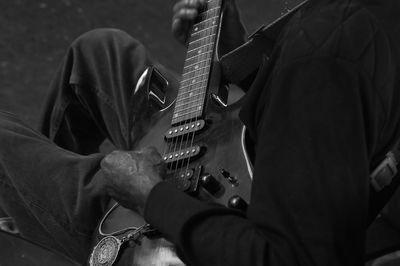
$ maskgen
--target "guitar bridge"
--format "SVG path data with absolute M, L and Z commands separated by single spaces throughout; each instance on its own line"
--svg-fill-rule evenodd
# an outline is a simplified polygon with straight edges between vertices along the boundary
M 192 195 L 196 195 L 198 191 L 199 187 L 199 182 L 203 167 L 200 165 L 196 167 L 196 168 L 183 171 L 178 174 L 174 174 L 173 177 L 167 178 L 166 181 L 171 183 L 177 188 L 180 190 Z

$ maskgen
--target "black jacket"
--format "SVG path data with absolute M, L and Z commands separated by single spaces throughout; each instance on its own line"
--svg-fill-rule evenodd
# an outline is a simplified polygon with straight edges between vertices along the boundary
M 158 184 L 150 195 L 145 215 L 147 221 L 158 228 L 168 239 L 175 243 L 189 265 L 291 265 L 363 265 L 365 237 L 368 213 L 369 187 L 369 173 L 384 156 L 399 135 L 400 97 L 399 71 L 400 49 L 400 2 L 396 0 L 312 0 L 290 20 L 278 40 L 271 61 L 273 65 L 262 67 L 255 81 L 246 96 L 241 116 L 255 143 L 254 181 L 250 205 L 246 217 L 241 217 L 225 208 L 216 207 L 193 199 L 165 183 Z

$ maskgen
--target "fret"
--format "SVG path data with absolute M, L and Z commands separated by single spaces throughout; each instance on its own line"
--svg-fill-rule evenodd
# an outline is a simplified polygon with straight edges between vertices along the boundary
M 192 97 L 194 92 L 205 88 L 207 84 L 207 82 L 202 82 L 205 84 L 198 84 L 195 86 L 189 86 L 182 88 L 182 89 L 177 96 L 177 100 L 179 101 L 185 94 L 189 94 L 190 97 Z
M 207 3 L 207 9 L 199 14 L 199 22 L 194 25 L 190 36 L 186 58 L 183 69 L 182 80 L 181 79 L 178 95 L 176 99 L 172 123 L 175 124 L 185 120 L 194 118 L 202 115 L 210 73 L 210 69 L 214 54 L 214 50 L 219 26 L 221 6 L 221 0 L 209 0 Z
M 203 61 L 207 59 L 212 59 L 213 51 L 213 49 L 212 49 L 208 51 L 207 52 L 202 49 L 200 49 L 197 55 L 193 55 L 193 53 L 192 53 L 186 58 L 185 65 L 186 66 L 190 65 L 195 62 L 199 62 Z
M 208 22 L 202 22 L 197 24 L 194 28 L 192 32 L 189 44 L 193 43 L 204 38 L 205 37 L 212 37 L 216 34 L 218 30 L 218 26 L 217 21 L 218 23 L 218 17 L 214 17 L 207 20 L 211 20 Z
M 212 26 L 207 26 L 206 28 L 202 29 L 195 28 L 193 32 L 192 31 L 192 36 L 196 36 L 197 35 L 202 34 L 206 31 L 209 30 L 213 30 L 217 28 L 219 26 L 215 25 L 210 25 Z
M 188 53 L 186 60 L 185 65 L 191 64 L 194 61 L 202 61 L 209 58 L 213 58 L 212 57 L 214 50 L 214 49 L 201 48 L 196 51 L 198 52 L 193 51 L 190 53 Z M 214 48 L 214 44 L 210 46 L 212 47 L 210 48 Z
M 194 107 L 199 107 L 203 106 L 204 102 L 204 92 L 200 93 L 197 95 L 202 96 L 192 100 L 188 101 L 179 105 L 180 106 L 175 106 L 175 110 L 174 114 L 177 113 L 188 110 Z M 200 110 L 202 109 L 198 109 L 196 110 Z
M 187 68 L 185 65 L 185 69 L 192 67 L 193 67 L 194 70 L 198 65 L 198 68 L 203 67 L 206 65 L 211 65 L 212 59 L 211 57 L 207 57 L 207 58 L 203 60 L 203 58 L 195 59 L 189 59 L 191 60 L 187 61 L 188 65 Z
M 189 45 L 189 46 L 193 44 L 203 40 L 206 39 L 212 39 L 213 38 L 215 34 L 214 34 L 210 36 L 205 36 L 203 37 L 190 42 Z
M 185 101 L 185 103 L 180 104 L 176 104 L 175 107 L 177 108 L 190 104 L 194 103 L 199 101 L 199 98 L 189 101 Z M 201 95 L 205 92 L 200 92 L 202 93 L 200 93 L 196 95 Z M 187 97 L 189 98 L 185 98 L 188 99 L 193 98 L 191 97 Z M 181 99 L 180 102 L 183 100 L 185 99 Z
M 195 24 L 193 26 L 192 34 L 197 31 L 200 31 L 207 28 L 215 26 L 219 26 L 216 24 L 218 20 L 218 16 L 213 16 L 213 17 L 202 20 L 202 21 Z M 210 24 L 211 20 L 215 20 L 212 23 L 211 22 Z
M 189 44 L 188 49 L 192 51 L 193 50 L 200 48 L 201 46 L 209 44 L 210 45 L 214 45 L 215 41 L 214 42 L 216 35 L 217 34 L 213 34 L 213 35 L 203 37 L 200 39 L 196 39 L 198 40 L 193 41 Z
M 191 111 L 200 111 L 202 108 L 202 102 L 197 101 L 197 105 L 193 105 L 185 108 L 176 108 L 175 113 L 179 114 L 180 113 L 184 111 L 185 111 L 192 109 L 196 109 Z
M 184 116 L 176 118 L 173 118 L 172 120 L 172 124 L 178 124 L 180 122 L 188 120 L 192 120 L 197 119 L 201 117 L 201 112 L 199 112 L 195 115 L 191 114 Z
M 212 53 L 214 52 L 212 51 L 208 51 L 206 52 L 202 52 L 187 58 L 187 60 L 191 60 L 195 58 L 197 58 L 203 56 L 208 56 Z
M 189 94 L 188 98 L 193 97 L 197 95 L 200 95 L 200 93 L 198 94 L 193 93 L 196 91 L 199 91 L 205 88 L 205 86 L 201 87 L 195 88 L 191 90 L 182 91 L 182 93 L 180 93 L 177 97 L 176 101 L 181 101 L 183 97 L 185 94 Z
M 196 110 L 188 112 L 182 114 L 178 113 L 174 114 L 173 119 L 177 119 L 181 117 L 185 117 L 189 116 L 189 119 L 195 117 L 191 117 L 192 114 L 196 114 L 196 116 L 200 116 L 201 114 L 202 109 L 201 106 L 199 110 Z
M 182 74 L 182 76 L 193 74 L 197 72 L 198 71 L 204 70 L 208 68 L 208 66 L 206 66 L 204 67 L 198 68 L 196 69 Z
M 192 33 L 191 36 L 192 39 L 198 36 L 198 35 L 203 36 L 212 35 L 210 34 L 215 34 L 217 32 L 218 26 L 216 25 L 208 25 L 202 29 L 195 28 Z
M 212 49 L 213 43 L 214 45 L 213 41 L 212 43 L 205 44 L 191 50 L 187 50 L 189 51 L 187 53 L 189 54 L 196 51 L 200 48 L 206 48 L 208 51 L 208 49 Z M 210 46 L 212 47 L 208 47 L 209 46 Z M 190 57 L 189 55 L 188 57 Z
M 193 63 L 186 66 L 183 67 L 186 68 L 187 68 L 195 65 L 201 63 L 210 61 L 210 58 L 207 58 L 207 59 L 196 62 Z
M 190 50 L 188 52 L 187 56 L 186 60 L 187 59 L 196 55 L 198 55 L 202 53 L 203 52 L 209 51 L 213 51 L 214 45 L 215 44 L 212 40 L 211 42 L 206 42 L 196 43 L 196 45 L 195 46 L 193 42 L 191 46 L 189 46 Z M 208 37 L 203 37 L 206 38 L 210 38 L 210 36 L 206 36 Z
M 200 69 L 209 69 L 211 64 L 209 63 L 212 61 L 208 60 L 205 60 L 204 62 L 190 66 L 190 67 L 185 69 L 184 73 L 192 73 L 198 71 L 200 71 Z
M 181 86 L 185 86 L 192 85 L 196 84 L 198 79 L 202 79 L 200 78 L 203 77 L 209 74 L 207 73 L 202 73 L 204 74 L 197 75 L 193 77 L 187 79 L 181 80 Z M 190 81 L 189 84 L 185 84 L 185 82 L 187 82 Z
M 202 91 L 199 93 L 193 94 L 187 97 L 182 98 L 178 100 L 177 98 L 176 103 L 184 101 L 187 102 L 189 101 L 185 101 L 192 98 L 195 96 L 201 96 L 206 92 Z M 192 101 L 196 101 L 200 99 L 199 97 L 194 100 Z M 183 105 L 185 104 L 180 104 Z
M 204 86 L 207 85 L 208 81 L 208 79 L 206 79 L 202 81 L 197 83 L 194 85 L 190 84 L 186 86 L 182 86 L 181 88 L 181 92 L 178 94 L 177 98 L 181 97 L 179 96 L 190 91 L 197 89 L 198 88 L 194 88 L 192 87 L 198 85 L 200 88 L 200 86 Z M 206 84 L 203 84 L 204 83 Z M 188 89 L 190 90 L 187 90 Z
M 206 1 L 208 2 L 208 6 L 211 7 L 220 6 L 220 1 L 218 0 L 216 1 L 212 0 L 208 0 L 210 1 Z
M 204 103 L 202 102 L 204 102 L 204 98 L 203 97 L 205 93 L 204 91 L 202 92 L 194 94 L 198 96 L 198 97 L 194 99 L 191 99 L 193 98 L 193 96 L 189 97 L 187 97 L 183 98 L 178 101 L 177 100 L 177 104 L 179 101 L 179 107 L 175 107 L 178 108 L 182 106 L 186 106 L 189 98 L 190 100 L 191 98 L 190 102 L 192 104 L 196 102 Z
M 201 88 L 191 91 L 186 92 L 185 95 L 180 95 L 180 97 L 176 99 L 176 105 L 180 104 L 180 105 L 184 104 L 183 101 L 187 102 L 192 101 L 203 100 L 203 97 L 205 93 L 204 89 L 206 89 L 206 86 L 202 86 Z
M 205 48 L 203 47 L 210 46 L 208 49 L 212 49 L 214 44 L 214 40 L 215 34 L 212 35 L 206 36 L 205 36 L 198 39 L 192 41 L 188 47 L 188 51 L 189 53 L 194 51 L 200 48 Z M 200 41 L 205 39 L 206 38 L 210 38 L 211 40 L 201 42 L 197 42 L 200 40 Z
M 206 15 L 207 17 L 209 13 L 212 13 L 214 16 L 217 15 L 217 14 L 220 9 L 219 5 L 218 7 L 214 7 L 205 11 L 204 11 L 200 13 L 199 14 L 200 17 L 202 18 L 206 18 Z
M 180 95 L 176 100 L 176 104 L 178 103 L 182 103 L 183 101 L 200 100 L 198 99 L 203 100 L 203 98 L 205 91 L 206 87 L 205 85 L 200 88 L 199 86 L 199 88 L 192 91 L 188 91 L 185 93 Z

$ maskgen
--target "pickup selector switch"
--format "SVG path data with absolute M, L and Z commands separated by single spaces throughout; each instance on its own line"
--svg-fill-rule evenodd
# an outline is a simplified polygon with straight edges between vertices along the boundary
M 223 169 L 220 171 L 222 176 L 229 181 L 232 185 L 237 186 L 239 184 L 238 179 L 234 176 L 232 176 L 229 172 L 224 169 Z
M 203 175 L 200 180 L 202 187 L 206 190 L 211 194 L 214 195 L 218 193 L 222 188 L 222 185 L 218 182 L 216 178 L 209 174 L 205 174 L 207 175 Z
M 248 206 L 247 202 L 240 197 L 241 196 L 236 195 L 232 197 L 231 197 L 228 202 L 228 207 L 234 209 L 240 210 L 242 211 L 246 211 Z

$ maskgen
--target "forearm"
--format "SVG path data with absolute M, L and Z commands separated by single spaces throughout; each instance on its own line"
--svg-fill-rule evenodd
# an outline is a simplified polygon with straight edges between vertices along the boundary
M 164 184 L 158 186 L 152 191 L 146 210 L 146 220 L 155 226 L 171 241 L 177 245 L 189 265 L 322 265 L 328 261 L 331 265 L 359 265 L 363 259 L 364 238 L 368 207 L 368 175 L 370 150 L 376 140 L 377 122 L 382 110 L 371 105 L 370 95 L 371 87 L 367 78 L 352 64 L 324 58 L 313 60 L 305 59 L 290 65 L 272 78 L 267 87 L 252 88 L 251 103 L 247 103 L 248 118 L 258 117 L 256 157 L 251 202 L 246 217 L 226 208 L 203 203 L 178 192 Z M 364 110 L 375 110 L 373 114 L 365 115 Z M 264 100 L 255 107 L 254 101 Z M 264 96 L 267 89 L 268 99 Z M 367 134 L 365 124 L 369 129 Z

